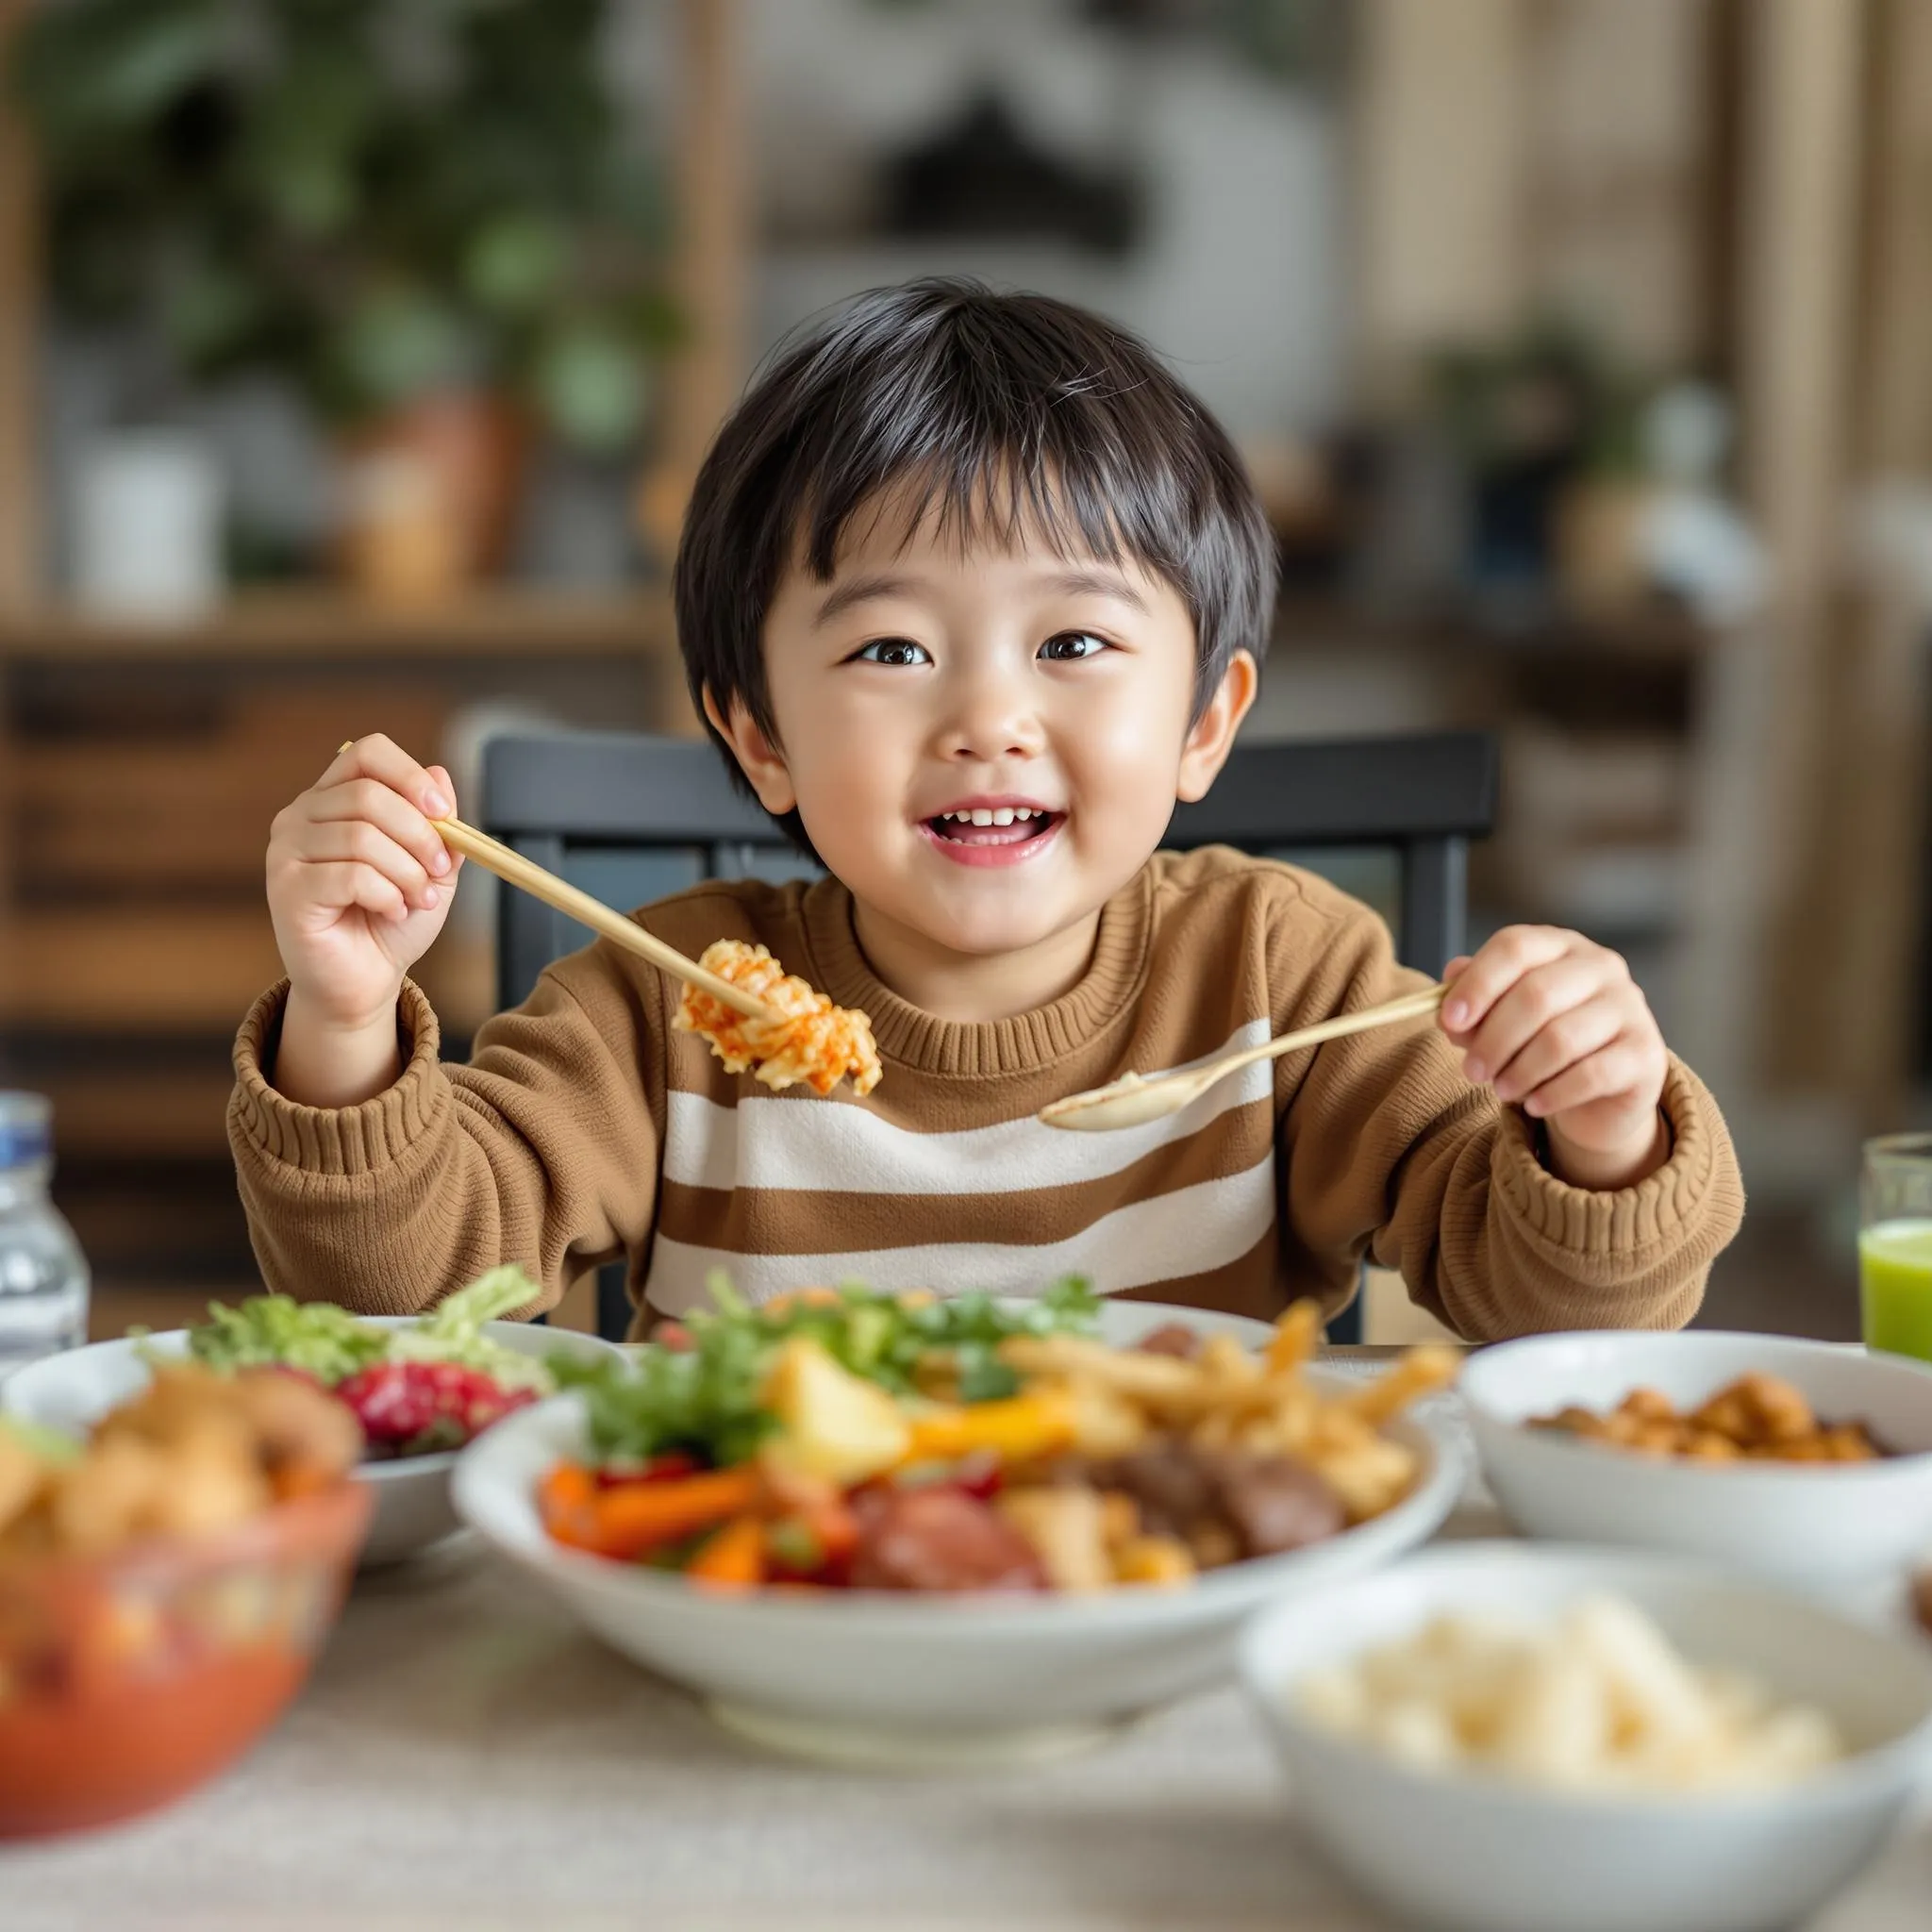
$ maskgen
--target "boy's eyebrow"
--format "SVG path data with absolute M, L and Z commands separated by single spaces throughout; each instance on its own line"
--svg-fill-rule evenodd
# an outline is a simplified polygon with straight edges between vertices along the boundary
M 1148 608 L 1144 598 L 1124 575 L 1104 569 L 1074 568 L 1056 575 L 1050 581 L 1052 588 L 1065 594 L 1101 594 L 1118 599 L 1144 614 Z
M 890 574 L 873 574 L 855 578 L 832 591 L 823 601 L 812 621 L 813 629 L 824 626 L 851 608 L 873 600 L 913 593 L 921 588 L 917 580 L 905 575 Z
M 853 607 L 876 599 L 918 593 L 923 587 L 918 579 L 901 575 L 875 573 L 856 578 L 831 591 L 821 604 L 812 621 L 812 628 L 821 628 Z M 1144 598 L 1125 576 L 1107 569 L 1074 568 L 1057 573 L 1046 580 L 1048 587 L 1065 595 L 1098 594 L 1114 597 L 1144 614 L 1148 608 Z

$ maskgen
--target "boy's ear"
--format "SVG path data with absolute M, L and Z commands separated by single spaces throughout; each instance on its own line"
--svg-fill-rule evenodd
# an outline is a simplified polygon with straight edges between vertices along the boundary
M 702 697 L 706 718 L 729 746 L 763 808 L 776 818 L 794 809 L 797 800 L 784 758 L 762 729 L 755 723 L 741 700 L 734 699 L 727 713 L 721 708 L 708 685 Z
M 1235 653 L 1202 714 L 1191 727 L 1184 743 L 1176 786 L 1176 798 L 1183 803 L 1193 803 L 1205 796 L 1226 760 L 1240 726 L 1255 701 L 1259 682 L 1256 658 L 1245 650 Z

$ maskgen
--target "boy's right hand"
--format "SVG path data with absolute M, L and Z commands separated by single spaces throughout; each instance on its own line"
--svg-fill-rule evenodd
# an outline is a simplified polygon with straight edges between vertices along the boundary
M 378 733 L 346 745 L 317 782 L 273 821 L 266 862 L 267 893 L 276 941 L 291 985 L 291 1005 L 301 1004 L 308 1020 L 347 1035 L 393 1027 L 392 1014 L 407 973 L 437 938 L 447 916 L 460 858 L 447 850 L 430 820 L 456 811 L 455 789 L 442 766 L 425 768 Z

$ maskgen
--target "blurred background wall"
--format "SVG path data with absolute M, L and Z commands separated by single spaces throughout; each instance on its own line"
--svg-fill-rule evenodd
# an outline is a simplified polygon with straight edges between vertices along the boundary
M 276 966 L 258 886 L 268 820 L 351 734 L 379 728 L 467 774 L 488 731 L 522 718 L 689 729 L 662 583 L 691 472 L 751 366 L 790 329 L 863 287 L 942 269 L 1071 296 L 1142 330 L 1220 413 L 1247 454 L 1280 533 L 1287 588 L 1254 732 L 1285 736 L 1479 724 L 1503 737 L 1504 823 L 1474 868 L 1477 921 L 1573 924 L 1628 952 L 1674 1043 L 1715 1085 L 1738 1132 L 1755 1201 L 1751 1233 L 1721 1271 L 1713 1315 L 1834 1334 L 1854 1330 L 1848 1203 L 1858 1136 L 1925 1111 L 1924 608 L 1931 591 L 1932 7 L 1900 0 L 0 0 L 0 1076 L 55 1095 L 65 1204 L 112 1295 L 235 1286 L 250 1273 L 222 1135 L 228 1036 Z M 475 880 L 425 973 L 458 1051 L 491 1004 L 487 881 Z

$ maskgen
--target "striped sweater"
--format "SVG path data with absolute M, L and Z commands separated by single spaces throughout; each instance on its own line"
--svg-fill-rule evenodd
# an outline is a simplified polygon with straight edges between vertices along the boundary
M 1663 1169 L 1623 1192 L 1582 1191 L 1545 1172 L 1527 1119 L 1468 1085 L 1441 1032 L 1424 1024 L 1377 1030 L 1247 1070 L 1168 1120 L 1108 1135 L 1058 1133 L 1032 1118 L 1046 1101 L 1137 1071 L 1179 1066 L 1421 985 L 1394 962 L 1387 928 L 1365 908 L 1303 871 L 1221 850 L 1156 858 L 1104 910 L 1087 975 L 1054 1004 L 993 1024 L 946 1022 L 908 1005 L 874 977 L 855 939 L 850 897 L 839 883 L 707 885 L 641 913 L 651 929 L 692 956 L 720 936 L 759 941 L 840 1004 L 872 1015 L 886 1075 L 868 1100 L 768 1090 L 724 1070 L 700 1041 L 672 1029 L 677 987 L 602 941 L 553 965 L 525 1005 L 486 1024 L 469 1065 L 441 1065 L 434 1012 L 412 985 L 398 1007 L 405 1072 L 384 1094 L 338 1111 L 291 1104 L 270 1084 L 284 989 L 263 995 L 238 1037 L 230 1132 L 258 1260 L 271 1286 L 384 1313 L 418 1309 L 487 1267 L 516 1259 L 531 1268 L 549 1306 L 587 1269 L 623 1257 L 643 1321 L 692 1307 L 720 1265 L 754 1298 L 830 1280 L 1024 1293 L 1074 1271 L 1106 1291 L 1265 1316 L 1311 1292 L 1332 1311 L 1351 1295 L 1364 1258 L 1400 1269 L 1415 1300 L 1471 1339 L 1568 1326 L 1680 1324 L 1696 1309 L 1708 1264 L 1738 1225 L 1742 1195 L 1724 1124 L 1700 1082 L 1674 1061 L 1664 1096 L 1675 1144 Z

